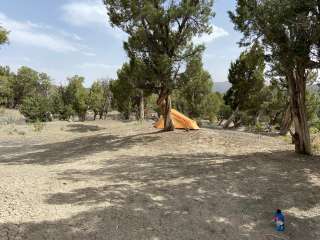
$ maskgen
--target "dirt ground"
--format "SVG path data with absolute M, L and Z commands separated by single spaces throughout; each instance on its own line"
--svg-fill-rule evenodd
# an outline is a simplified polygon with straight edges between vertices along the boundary
M 245 240 L 249 239 L 266 240 L 273 239 L 320 240 L 320 156 L 307 157 L 294 154 L 293 147 L 280 138 L 216 129 L 202 129 L 198 131 L 178 131 L 167 133 L 162 133 L 153 128 L 151 123 L 126 122 L 108 120 L 82 123 L 55 122 L 47 124 L 41 132 L 35 132 L 31 126 L 0 127 L 0 240 L 7 240 L 70 240 L 74 239 L 95 240 L 105 239 L 154 240 L 176 239 Z M 272 222 L 273 211 L 278 208 L 282 208 L 286 216 L 286 231 L 281 234 L 275 232 Z

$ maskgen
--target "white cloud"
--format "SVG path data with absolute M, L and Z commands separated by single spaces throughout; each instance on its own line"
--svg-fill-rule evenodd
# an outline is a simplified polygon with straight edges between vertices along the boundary
M 83 69 L 89 68 L 93 68 L 108 69 L 117 69 L 120 67 L 117 65 L 112 65 L 101 63 L 84 63 L 77 66 L 80 68 L 85 68 Z
M 196 44 L 206 44 L 211 42 L 215 40 L 216 39 L 223 37 L 229 36 L 229 33 L 227 31 L 220 27 L 213 25 L 213 30 L 211 34 L 203 34 L 202 36 L 194 38 L 193 42 Z
M 73 35 L 72 33 L 72 36 L 75 40 L 80 41 L 83 39 L 78 35 L 74 33 Z
M 83 54 L 87 56 L 92 57 L 96 56 L 98 54 L 91 52 L 83 52 Z
M 118 28 L 112 28 L 108 20 L 107 12 L 104 5 L 102 1 L 98 0 L 81 0 L 79 1 L 73 1 L 66 4 L 62 6 L 63 14 L 63 20 L 68 23 L 74 26 L 83 27 L 91 27 L 95 25 L 101 25 L 105 27 L 107 32 L 114 37 L 121 40 L 125 40 L 128 36 Z M 194 38 L 194 43 L 196 44 L 209 43 L 218 38 L 228 36 L 229 34 L 227 31 L 220 27 L 213 25 L 213 30 L 212 34 L 203 34 L 202 36 Z
M 115 78 L 117 75 L 117 71 L 120 67 L 120 65 L 107 64 L 103 63 L 98 63 L 86 62 L 76 66 L 76 72 L 81 75 L 86 76 L 86 80 L 85 84 L 86 86 L 90 86 L 94 80 L 104 77 L 111 78 Z
M 50 26 L 34 23 L 27 21 L 24 22 L 15 20 L 8 17 L 4 14 L 0 12 L 0 22 L 3 27 L 10 31 L 9 39 L 11 43 L 15 43 L 34 46 L 39 47 L 58 52 L 81 52 L 81 48 L 72 40 L 67 38 L 64 34 L 52 33 L 54 29 Z M 78 35 L 74 35 L 73 38 L 74 39 Z M 50 30 L 50 32 L 47 31 Z
M 79 50 L 71 43 L 63 39 L 45 34 L 41 33 L 37 33 L 26 31 L 13 31 L 11 35 L 13 41 L 21 43 L 24 43 L 38 47 L 42 47 L 51 50 L 59 52 L 75 52 Z
M 127 35 L 121 29 L 111 27 L 108 18 L 107 12 L 104 5 L 101 1 L 95 0 L 87 1 L 84 0 L 80 1 L 76 1 L 70 2 L 62 6 L 63 16 L 63 20 L 69 24 L 74 26 L 81 27 L 90 27 L 99 25 L 105 27 L 107 33 L 108 33 L 116 39 L 123 40 L 127 39 Z
M 205 60 L 220 59 L 228 59 L 228 56 L 224 55 L 220 55 L 209 53 L 205 53 L 203 56 Z
M 65 21 L 73 25 L 78 26 L 85 26 L 93 23 L 95 24 L 100 23 L 98 24 L 103 24 L 107 23 L 108 19 L 106 11 L 103 5 L 102 1 L 97 1 L 93 0 L 95 1 L 76 1 L 68 3 L 62 6 L 63 11 L 64 13 L 63 17 Z
M 84 40 L 81 38 L 83 37 L 81 37 L 75 33 L 72 33 L 71 31 L 71 33 L 64 30 L 59 30 L 59 33 L 63 36 L 67 38 L 69 38 L 73 40 L 80 41 Z

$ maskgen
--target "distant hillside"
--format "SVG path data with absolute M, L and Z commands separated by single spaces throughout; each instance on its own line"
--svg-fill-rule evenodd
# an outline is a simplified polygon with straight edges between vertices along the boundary
M 228 82 L 214 82 L 214 86 L 213 91 L 222 93 L 226 93 L 227 91 L 231 86 L 232 85 Z

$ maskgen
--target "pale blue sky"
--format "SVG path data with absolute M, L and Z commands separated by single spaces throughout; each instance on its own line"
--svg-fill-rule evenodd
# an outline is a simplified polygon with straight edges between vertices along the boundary
M 106 12 L 100 0 L 1 0 L 0 11 L 0 25 L 4 26 L 10 30 L 10 44 L 3 46 L 0 50 L 0 65 L 8 65 L 14 70 L 23 65 L 29 66 L 40 72 L 46 72 L 54 79 L 55 83 L 64 83 L 66 78 L 75 74 L 83 75 L 86 79 L 86 86 L 90 85 L 95 79 L 105 77 L 115 77 L 117 69 L 126 61 L 126 56 L 122 46 L 122 42 L 125 36 L 121 31 L 111 28 L 106 19 Z M 237 43 L 241 37 L 240 33 L 235 32 L 226 11 L 234 9 L 235 0 L 216 0 L 214 8 L 216 13 L 214 21 L 214 33 L 210 36 L 203 36 L 199 41 L 204 41 L 207 47 L 204 57 L 205 68 L 211 73 L 214 81 L 226 81 L 230 62 L 239 56 L 240 50 Z

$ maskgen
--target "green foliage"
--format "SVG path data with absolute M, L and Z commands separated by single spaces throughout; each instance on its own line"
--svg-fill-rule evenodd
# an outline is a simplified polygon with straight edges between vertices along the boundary
M 133 110 L 132 95 L 130 95 L 132 91 L 132 90 L 131 86 L 126 83 L 125 81 L 117 80 L 113 80 L 110 85 L 113 96 L 113 100 L 112 102 L 113 108 L 115 108 L 123 115 L 125 119 L 129 119 L 130 115 Z
M 37 83 L 36 88 L 37 93 L 43 96 L 48 97 L 51 89 L 51 84 L 52 80 L 51 80 L 50 76 L 49 76 L 45 73 L 39 73 L 38 75 L 38 79 Z
M 108 111 L 111 104 L 112 95 L 110 90 L 109 81 L 105 80 L 102 81 L 95 81 L 92 85 L 89 93 L 88 100 L 89 109 L 93 111 L 94 113 L 94 117 L 95 119 L 98 114 L 100 115 L 100 119 L 102 118 L 105 113 L 106 115 Z
M 320 121 L 319 120 L 318 111 L 319 111 L 320 101 L 320 96 L 316 93 L 310 92 L 312 91 L 307 91 L 306 98 L 307 117 L 307 118 L 310 124 Z
M 217 115 L 218 121 L 221 122 L 226 119 L 227 119 L 231 116 L 233 111 L 230 105 L 222 104 L 220 107 L 220 108 Z
M 320 123 L 319 122 L 315 124 L 313 128 L 312 126 L 310 129 L 310 133 L 313 134 L 319 134 L 320 132 Z
M 49 92 L 51 89 L 51 80 L 49 76 L 44 73 L 40 73 L 28 67 L 24 66 L 18 69 L 17 74 L 10 72 L 10 67 L 0 67 L 0 104 L 4 105 L 7 107 L 16 107 L 22 104 L 24 100 L 29 97 L 33 97 L 36 95 L 40 95 L 45 97 L 49 97 Z
M 26 97 L 32 96 L 36 93 L 39 77 L 38 78 L 38 73 L 34 70 L 28 67 L 22 66 L 24 67 L 19 68 L 17 74 L 13 79 L 11 87 L 12 89 L 13 95 L 14 107 L 20 105 Z
M 72 106 L 73 105 L 63 105 L 61 109 L 60 114 L 59 116 L 61 120 L 69 120 L 71 117 L 75 115 L 75 112 Z
M 155 113 L 158 115 L 155 117 L 159 117 L 161 115 L 161 111 L 159 105 L 157 105 L 157 101 L 158 97 L 154 94 L 152 94 L 148 96 L 146 100 L 146 105 L 147 113 L 148 115 L 149 111 L 153 113 Z
M 0 66 L 0 105 L 3 105 L 9 107 L 12 103 L 12 99 L 13 94 L 11 86 L 13 85 L 11 83 L 14 76 L 14 75 L 15 74 L 11 73 L 10 68 L 7 66 L 4 67 Z
M 255 127 L 255 131 L 258 132 L 263 132 L 264 130 L 263 125 L 259 122 L 257 123 L 256 123 Z
M 138 1 L 136 0 L 128 2 L 127 0 L 104 0 L 108 13 L 110 21 L 113 25 L 118 27 L 128 34 L 128 40 L 124 45 L 130 59 L 134 61 L 138 60 L 145 65 L 145 70 L 150 74 L 145 74 L 145 78 L 143 86 L 143 90 L 150 90 L 154 93 L 158 94 L 160 89 L 167 91 L 172 91 L 175 87 L 179 67 L 189 56 L 193 56 L 203 49 L 203 47 L 193 47 L 191 41 L 193 37 L 206 33 L 211 32 L 210 20 L 213 16 L 212 8 L 213 0 L 199 1 Z
M 52 113 L 55 115 L 59 115 L 60 120 L 61 119 L 60 116 L 62 112 L 62 110 L 65 104 L 64 103 L 63 95 L 64 91 L 64 87 L 60 86 L 54 90 L 50 96 L 50 102 Z
M 56 116 L 61 120 L 68 120 L 73 116 L 75 115 L 75 111 L 74 111 L 70 102 L 70 100 L 68 103 L 68 100 L 66 96 L 66 87 L 60 86 L 51 94 L 50 98 L 50 102 L 52 113 Z
M 130 65 L 126 63 L 123 66 L 118 72 L 118 79 L 110 82 L 110 87 L 113 97 L 113 101 L 112 103 L 114 108 L 115 108 L 122 114 L 125 119 L 129 119 L 130 115 L 133 111 L 135 107 L 134 106 L 135 98 L 137 95 L 137 91 L 131 83 L 130 79 L 129 81 L 130 76 L 131 68 L 130 70 Z
M 41 122 L 43 121 L 37 120 L 36 121 L 32 123 L 33 130 L 36 132 L 40 132 L 44 130 L 43 129 L 45 128 L 45 123 Z
M 217 119 L 218 119 L 218 114 L 222 105 L 223 105 L 223 99 L 220 93 L 208 93 L 210 94 L 206 95 L 202 103 L 202 105 L 200 105 L 201 112 L 201 118 L 210 120 L 212 122 Z
M 262 99 L 260 94 L 264 86 L 264 71 L 265 67 L 264 58 L 264 51 L 259 45 L 255 44 L 250 50 L 242 53 L 239 58 L 233 63 L 231 63 L 228 79 L 232 86 L 227 92 L 224 98 L 225 102 L 229 105 L 234 109 L 239 108 L 240 110 L 259 109 L 262 103 Z
M 265 114 L 269 117 L 269 120 L 272 125 L 281 124 L 282 120 L 287 109 L 289 105 L 289 99 L 287 86 L 283 83 L 283 79 L 279 80 L 275 79 L 271 79 L 271 84 L 267 87 L 269 92 L 267 101 L 264 105 L 264 110 Z
M 26 117 L 28 121 L 45 121 L 52 120 L 50 115 L 51 109 L 49 98 L 49 91 L 51 88 L 51 79 L 47 74 L 43 73 L 39 73 L 32 69 L 27 67 L 21 67 L 18 71 L 16 75 L 11 73 L 8 83 L 9 95 L 12 98 L 7 102 L 12 102 L 13 107 L 19 106 L 20 112 Z
M 213 121 L 216 117 L 221 106 L 223 101 L 221 95 L 217 93 L 212 93 L 213 83 L 211 77 L 209 73 L 203 69 L 203 65 L 201 59 L 201 55 L 190 59 L 186 67 L 186 71 L 182 74 L 180 79 L 178 88 L 173 92 L 173 104 L 178 110 L 191 117 L 197 119 L 207 119 Z
M 90 109 L 94 112 L 95 116 L 100 112 L 104 105 L 105 100 L 104 97 L 104 93 L 102 85 L 100 82 L 97 81 L 93 83 L 91 87 L 88 99 L 88 104 Z
M 24 99 L 22 104 L 20 107 L 20 111 L 27 119 L 27 120 L 32 122 L 39 121 L 46 121 L 50 120 L 49 114 L 50 112 L 50 106 L 48 98 L 45 97 L 40 95 L 36 95 L 32 97 L 28 97 Z
M 9 32 L 1 26 L 0 27 L 0 45 L 1 45 L 8 42 L 9 40 L 8 38 Z
M 84 78 L 80 76 L 76 75 L 71 78 L 68 79 L 69 82 L 65 90 L 64 94 L 64 100 L 65 106 L 72 106 L 72 108 L 77 114 L 80 120 L 83 121 L 85 120 L 86 114 L 88 108 L 87 101 L 88 97 L 88 93 L 84 86 L 83 87 L 84 79 Z M 64 110 L 69 110 L 70 108 L 68 107 Z
M 110 80 L 106 79 L 101 79 L 100 81 L 102 86 L 103 92 L 103 98 L 104 100 L 102 106 L 101 106 L 99 115 L 101 120 L 104 115 L 105 118 L 107 114 L 111 107 L 112 97 L 113 99 L 112 93 L 110 87 Z
M 142 96 L 143 98 L 148 97 L 151 93 L 151 91 L 142 91 L 147 88 L 144 84 L 146 84 L 143 79 L 148 78 L 148 75 L 144 75 L 148 72 L 147 71 L 142 63 L 138 61 L 131 61 L 131 64 L 125 63 L 117 73 L 118 77 L 117 80 L 111 81 L 110 85 L 110 89 L 112 93 L 113 99 L 112 103 L 113 107 L 117 109 L 122 114 L 125 119 L 129 119 L 131 113 L 135 112 L 137 117 L 139 112 L 139 104 Z
M 288 84 L 290 96 L 290 106 L 292 110 L 293 119 L 295 127 L 295 148 L 296 152 L 306 154 L 311 154 L 310 134 L 307 121 L 306 100 L 306 84 L 308 80 L 308 71 L 311 69 L 319 69 L 319 63 L 320 30 L 319 25 L 320 18 L 318 1 L 312 0 L 301 1 L 283 0 L 251 1 L 253 0 L 237 0 L 236 9 L 234 13 L 230 13 L 231 20 L 234 22 L 236 29 L 240 30 L 244 35 L 241 44 L 246 45 L 256 42 L 261 42 L 268 50 L 268 60 L 279 63 L 279 69 L 285 77 Z
M 304 67 L 308 65 L 312 68 L 312 62 L 314 46 L 319 46 L 320 30 L 318 26 L 319 18 L 318 10 L 319 6 L 317 1 L 312 0 L 302 1 L 283 0 L 253 1 L 248 1 L 238 0 L 235 13 L 229 13 L 231 18 L 237 29 L 244 33 L 244 37 L 241 43 L 246 44 L 250 43 L 252 39 L 258 39 L 272 50 L 271 56 L 280 62 L 285 71 L 292 70 L 292 67 L 299 63 Z

